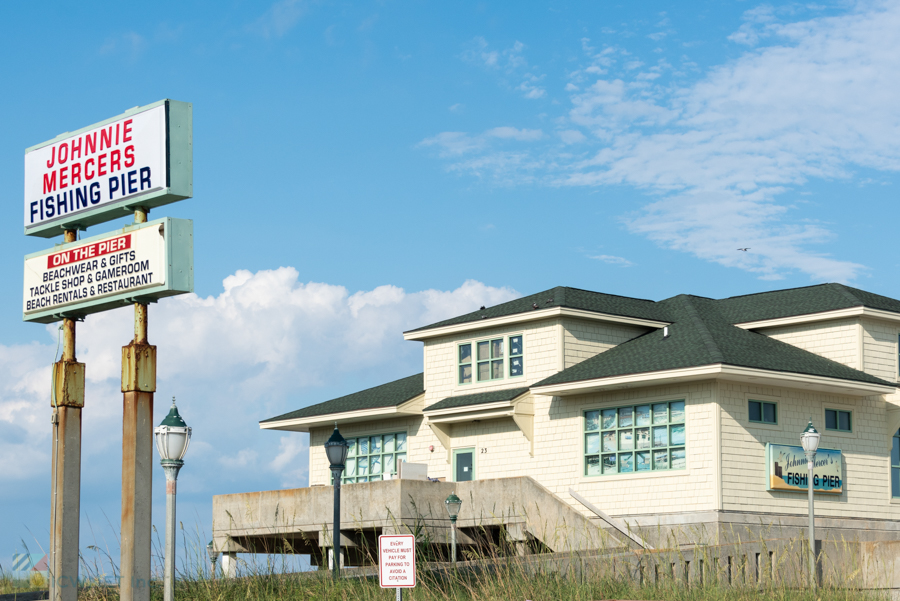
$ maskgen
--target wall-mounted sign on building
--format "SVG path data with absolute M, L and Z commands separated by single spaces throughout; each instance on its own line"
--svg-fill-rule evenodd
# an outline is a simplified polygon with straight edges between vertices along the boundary
M 23 314 L 23 320 L 45 323 L 57 321 L 62 317 L 79 317 L 124 305 L 139 299 L 143 302 L 193 291 L 193 221 L 163 217 L 153 221 L 129 226 L 110 234 L 101 235 L 75 242 L 57 245 L 52 249 L 25 256 Z
M 808 492 L 808 462 L 802 447 L 767 443 L 766 450 L 768 491 L 779 491 Z M 819 448 L 816 454 L 813 476 L 814 492 L 839 494 L 843 492 L 842 464 L 842 452 L 838 450 L 823 449 Z
M 89 226 L 125 216 L 137 206 L 151 208 L 192 197 L 192 104 L 163 99 L 147 106 L 133 108 L 123 114 L 26 149 L 25 158 L 24 224 L 26 235 L 54 237 L 66 229 L 84 229 Z

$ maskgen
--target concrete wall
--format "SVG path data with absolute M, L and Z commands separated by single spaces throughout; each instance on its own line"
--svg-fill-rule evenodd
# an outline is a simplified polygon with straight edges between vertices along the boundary
M 647 332 L 649 328 L 577 319 L 566 318 L 561 321 L 564 329 L 564 367 L 567 368 Z

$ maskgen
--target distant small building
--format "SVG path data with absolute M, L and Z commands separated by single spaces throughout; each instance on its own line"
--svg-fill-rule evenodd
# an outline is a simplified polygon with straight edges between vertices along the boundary
M 810 419 L 822 434 L 822 485 L 818 487 L 816 515 L 826 519 L 824 531 L 875 540 L 900 539 L 900 397 L 898 393 L 900 301 L 837 283 L 720 299 L 681 295 L 657 302 L 560 287 L 406 332 L 405 339 L 424 343 L 422 373 L 265 420 L 260 428 L 310 433 L 310 486 L 330 484 L 330 474 L 323 447 L 336 422 L 351 446 L 343 483 L 355 485 L 393 478 L 401 461 L 427 465 L 428 475 L 452 483 L 528 476 L 582 516 L 594 517 L 569 491 L 637 528 L 704 529 L 713 537 L 729 528 L 778 523 L 798 533 L 807 516 L 806 465 L 794 465 L 800 435 Z

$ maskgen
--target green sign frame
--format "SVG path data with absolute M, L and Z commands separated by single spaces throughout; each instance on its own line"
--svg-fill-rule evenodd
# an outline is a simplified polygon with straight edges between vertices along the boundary
M 166 187 L 145 194 L 109 202 L 37 224 L 24 227 L 25 235 L 49 238 L 61 235 L 64 230 L 85 230 L 91 226 L 124 217 L 139 207 L 150 209 L 193 197 L 192 103 L 164 99 L 147 105 L 133 108 L 119 115 L 74 131 L 65 133 L 45 142 L 27 148 L 24 154 L 73 138 L 90 131 L 163 105 L 166 115 Z
M 193 292 L 194 288 L 193 257 L 193 221 L 166 217 L 145 223 L 132 224 L 121 229 L 69 243 L 58 244 L 50 249 L 26 255 L 25 261 L 60 253 L 75 247 L 81 247 L 113 237 L 136 232 L 149 228 L 159 228 L 164 233 L 165 257 L 165 280 L 163 284 L 147 289 L 128 291 L 91 300 L 87 300 L 60 307 L 29 313 L 23 313 L 23 322 L 52 323 L 67 318 L 82 319 L 88 315 L 136 303 L 155 303 L 161 298 Z

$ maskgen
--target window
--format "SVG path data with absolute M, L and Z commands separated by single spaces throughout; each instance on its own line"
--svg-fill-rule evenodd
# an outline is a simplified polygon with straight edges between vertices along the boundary
M 892 441 L 891 462 L 891 483 L 892 497 L 900 497 L 900 429 L 894 433 Z
M 852 432 L 851 411 L 846 411 L 826 409 L 825 412 L 825 418 L 826 430 L 833 430 L 845 432 Z
M 768 424 L 777 424 L 777 403 L 749 400 L 749 421 L 752 422 Z
M 481 382 L 504 379 L 506 377 L 518 377 L 524 375 L 524 360 L 523 335 L 516 335 L 506 338 L 502 337 L 479 341 L 459 344 L 458 349 L 458 384 L 471 384 L 474 378 Z M 509 350 L 508 358 L 505 351 L 507 341 Z M 473 345 L 475 356 L 473 360 Z
M 585 461 L 584 474 L 590 476 L 647 471 L 686 469 L 685 434 L 685 401 L 668 402 L 589 411 L 585 412 Z
M 392 433 L 382 435 L 351 438 L 347 440 L 349 447 L 348 456 L 345 469 L 342 476 L 342 483 L 348 483 L 374 481 L 382 480 L 384 474 L 396 474 L 400 462 L 406 459 L 407 453 L 407 433 Z

